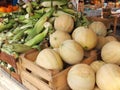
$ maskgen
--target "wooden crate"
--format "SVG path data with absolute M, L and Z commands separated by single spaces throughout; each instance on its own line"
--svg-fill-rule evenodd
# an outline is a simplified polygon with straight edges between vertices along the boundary
M 29 53 L 22 54 L 20 57 L 20 59 L 18 65 L 19 72 L 22 80 L 23 85 L 27 87 L 30 90 L 71 90 L 68 85 L 67 82 L 66 77 L 67 79 L 67 74 L 69 70 L 72 67 L 70 66 L 68 67 L 62 71 L 61 72 L 52 70 L 48 70 L 41 67 L 37 65 L 33 62 L 36 58 L 37 57 L 33 58 L 35 55 L 33 54 L 29 55 L 31 53 L 27 52 Z M 80 63 L 85 63 L 89 64 L 93 61 L 96 60 L 97 56 L 96 51 L 91 52 L 93 53 L 87 54 L 85 55 L 90 57 L 88 58 L 87 58 Z M 32 59 L 35 59 L 33 60 L 32 61 L 26 58 L 27 57 L 31 56 L 32 55 Z
M 9 75 L 10 73 L 10 77 L 11 76 L 17 80 L 17 81 L 21 82 L 21 80 L 20 76 L 17 72 L 17 63 L 16 65 L 17 60 L 12 56 L 8 54 L 7 54 L 4 52 L 0 52 L 0 60 L 1 60 L 8 63 L 9 64 L 13 67 L 14 67 L 15 71 L 16 72 L 12 72 L 5 67 L 4 66 L 0 66 L 1 68 L 5 70 Z

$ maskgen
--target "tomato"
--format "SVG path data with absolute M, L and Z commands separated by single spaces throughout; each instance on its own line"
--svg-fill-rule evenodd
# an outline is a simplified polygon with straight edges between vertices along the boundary
M 13 11 L 15 11 L 19 9 L 19 6 L 15 5 L 17 6 L 13 6 Z
M 13 11 L 12 8 L 6 8 L 6 12 L 12 12 Z
M 0 12 L 6 12 L 6 7 L 2 7 L 1 5 L 0 10 Z

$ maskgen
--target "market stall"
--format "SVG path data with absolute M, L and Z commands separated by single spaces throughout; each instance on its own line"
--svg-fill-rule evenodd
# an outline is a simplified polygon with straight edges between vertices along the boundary
M 71 1 L 67 0 L 41 0 L 29 1 L 23 2 L 25 1 L 20 0 L 18 4 L 8 4 L 4 6 L 0 6 L 0 71 L 0 75 L 4 71 L 18 82 L 19 82 L 20 86 L 16 83 L 15 88 L 18 86 L 20 88 L 24 90 L 27 88 L 29 90 L 80 90 L 78 89 L 85 90 L 95 90 L 100 88 L 102 90 L 119 90 L 120 86 L 120 80 L 118 74 L 120 74 L 120 67 L 117 65 L 120 65 L 120 37 L 116 33 L 116 28 L 119 17 L 114 17 L 111 13 L 107 12 L 107 17 L 104 17 L 104 13 L 102 8 L 99 16 L 94 16 L 92 12 L 89 17 L 88 14 L 89 10 L 94 10 L 87 7 L 90 5 L 84 5 L 84 1 L 82 0 L 75 3 Z M 112 23 L 114 26 L 113 30 L 111 27 Z M 10 79 L 5 76 L 3 78 Z M 111 86 L 108 86 L 108 81 Z M 14 90 L 19 90 L 18 88 Z M 14 82 L 13 80 L 10 82 Z M 103 79 L 100 78 L 103 77 Z

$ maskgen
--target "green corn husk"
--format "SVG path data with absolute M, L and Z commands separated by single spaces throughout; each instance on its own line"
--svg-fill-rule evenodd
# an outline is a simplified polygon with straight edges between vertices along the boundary
M 33 29 L 34 30 L 30 30 L 28 35 L 26 39 L 26 41 L 31 39 L 38 34 L 44 29 L 44 23 L 50 18 L 54 11 L 54 8 L 51 8 L 50 11 L 49 11 L 42 16 L 36 23 Z

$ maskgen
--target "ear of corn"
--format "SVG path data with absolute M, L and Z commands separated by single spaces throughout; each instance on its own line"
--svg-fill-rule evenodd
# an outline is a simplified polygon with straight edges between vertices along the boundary
M 66 4 L 67 3 L 66 0 L 63 1 L 59 0 L 52 0 L 53 7 L 54 6 L 58 6 L 59 7 Z M 51 7 L 51 0 L 47 0 L 49 1 L 45 1 L 41 2 L 40 6 L 47 7 Z
M 46 28 L 43 32 L 37 35 L 33 38 L 25 43 L 25 45 L 29 46 L 33 46 L 41 42 L 46 36 L 48 32 L 48 28 Z
M 26 41 L 29 40 L 41 32 L 44 28 L 44 24 L 49 18 L 53 13 L 54 12 L 54 8 L 51 8 L 49 12 L 45 13 L 36 23 L 33 29 L 33 30 L 30 31 L 26 39 Z
M 0 23 L 0 32 L 4 31 L 4 30 L 12 28 L 14 23 L 16 22 L 12 20 L 10 21 L 6 24 Z
M 12 51 L 19 53 L 23 53 L 31 49 L 32 49 L 32 48 L 26 45 L 22 44 L 19 44 L 13 43 L 8 46 L 10 46 Z
M 26 10 L 29 15 L 32 15 L 32 10 L 33 10 L 31 2 L 27 2 L 26 5 L 26 7 L 27 5 Z

